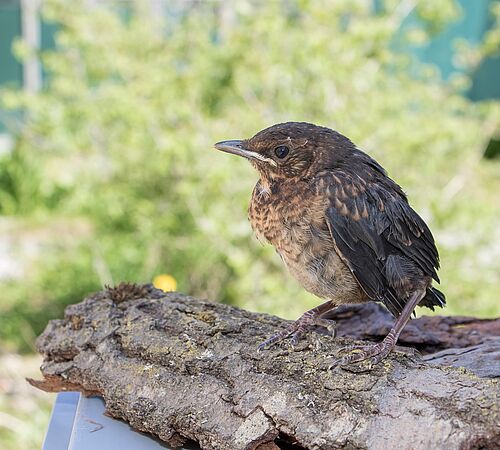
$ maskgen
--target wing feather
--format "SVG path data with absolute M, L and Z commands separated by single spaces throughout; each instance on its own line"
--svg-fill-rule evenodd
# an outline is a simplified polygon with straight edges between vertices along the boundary
M 418 278 L 431 277 L 438 281 L 439 256 L 431 233 L 426 224 L 410 206 L 400 188 L 390 179 L 386 186 L 382 183 L 367 183 L 346 172 L 337 171 L 324 174 L 323 186 L 329 186 L 325 190 L 329 195 L 325 215 L 328 226 L 337 251 L 347 265 L 362 288 L 370 298 L 383 302 L 394 315 L 398 315 L 402 310 L 407 298 L 401 295 L 401 286 L 406 286 L 405 275 Z M 398 257 L 391 260 L 391 265 L 398 261 L 403 262 L 402 267 L 386 269 L 387 259 L 391 256 Z

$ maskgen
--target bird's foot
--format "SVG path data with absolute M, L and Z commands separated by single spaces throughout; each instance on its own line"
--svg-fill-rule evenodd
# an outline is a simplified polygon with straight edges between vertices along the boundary
M 369 359 L 372 364 L 375 365 L 385 358 L 395 347 L 396 341 L 390 333 L 382 342 L 376 344 L 360 345 L 353 345 L 342 348 L 338 353 L 347 352 L 354 352 L 344 356 L 334 359 L 330 367 L 330 369 L 337 367 L 359 362 Z
M 315 316 L 315 314 L 311 312 L 312 310 L 305 313 L 297 320 L 291 324 L 286 329 L 276 333 L 258 346 L 258 352 L 277 343 L 291 336 L 290 344 L 295 347 L 305 333 L 315 326 L 321 326 L 327 329 L 332 337 L 335 337 L 335 331 L 336 323 L 335 321 Z

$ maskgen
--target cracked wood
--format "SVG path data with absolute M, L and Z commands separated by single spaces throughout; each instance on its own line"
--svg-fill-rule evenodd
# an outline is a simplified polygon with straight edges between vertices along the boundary
M 353 342 L 344 336 L 336 339 L 321 334 L 311 335 L 294 350 L 284 345 L 262 352 L 256 352 L 257 343 L 274 331 L 285 327 L 288 322 L 273 316 L 253 313 L 226 305 L 200 300 L 177 293 L 164 294 L 149 286 L 124 285 L 120 288 L 103 291 L 67 308 L 64 319 L 51 321 L 38 340 L 38 349 L 44 356 L 41 381 L 29 380 L 32 384 L 47 391 L 78 390 L 87 395 L 103 395 L 108 414 L 126 421 L 135 429 L 153 434 L 173 446 L 178 446 L 187 440 L 197 441 L 203 449 L 229 450 L 286 448 L 293 443 L 295 448 L 315 449 L 383 449 L 387 448 L 412 449 L 445 448 L 449 449 L 496 448 L 500 447 L 499 379 L 480 378 L 465 369 L 427 364 L 418 356 L 397 352 L 375 367 L 364 364 L 333 370 L 328 369 L 330 357 L 342 346 Z

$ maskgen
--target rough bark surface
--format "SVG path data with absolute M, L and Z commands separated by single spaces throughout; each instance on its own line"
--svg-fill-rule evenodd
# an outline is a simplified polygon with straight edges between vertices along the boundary
M 500 318 L 492 319 L 480 319 L 471 317 L 453 316 L 449 317 L 437 316 L 430 317 L 426 316 L 408 322 L 397 343 L 417 349 L 429 363 L 465 367 L 481 377 L 500 377 Z M 387 310 L 377 303 L 367 303 L 365 304 L 344 306 L 336 309 L 328 317 L 338 322 L 337 335 L 356 339 L 380 341 L 387 335 L 394 322 L 393 318 Z
M 103 395 L 108 414 L 126 421 L 135 429 L 153 434 L 175 447 L 188 440 L 197 441 L 202 448 L 222 450 L 295 448 L 318 449 L 425 449 L 436 448 L 457 449 L 480 448 L 494 449 L 500 447 L 499 379 L 479 377 L 466 369 L 425 363 L 419 356 L 396 352 L 374 368 L 365 363 L 329 371 L 329 361 L 341 346 L 352 343 L 351 339 L 312 333 L 295 349 L 282 345 L 263 352 L 256 352 L 257 344 L 289 322 L 276 317 L 251 312 L 174 293 L 165 294 L 150 287 L 129 285 L 101 292 L 67 308 L 64 319 L 51 321 L 38 341 L 38 348 L 45 358 L 42 368 L 43 381 L 29 381 L 37 387 L 50 391 L 77 390 L 89 395 Z M 367 316 L 361 309 L 340 311 L 337 318 L 341 332 L 350 319 L 353 325 L 362 315 L 367 321 L 359 325 L 360 332 L 379 337 L 385 325 L 379 323 L 377 332 L 372 331 L 371 313 L 379 314 L 378 308 L 373 309 Z M 463 342 L 462 348 L 481 343 L 461 337 L 457 342 Z M 434 338 L 436 348 L 441 350 L 447 338 Z M 420 331 L 409 329 L 406 336 L 418 335 Z M 428 333 L 433 334 L 431 324 Z

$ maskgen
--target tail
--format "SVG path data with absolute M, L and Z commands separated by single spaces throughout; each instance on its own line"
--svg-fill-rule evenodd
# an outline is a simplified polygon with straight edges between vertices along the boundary
M 435 306 L 444 307 L 446 303 L 446 299 L 443 293 L 437 289 L 433 287 L 429 287 L 426 292 L 426 294 L 420 302 L 418 306 L 424 306 L 429 308 L 433 311 Z

